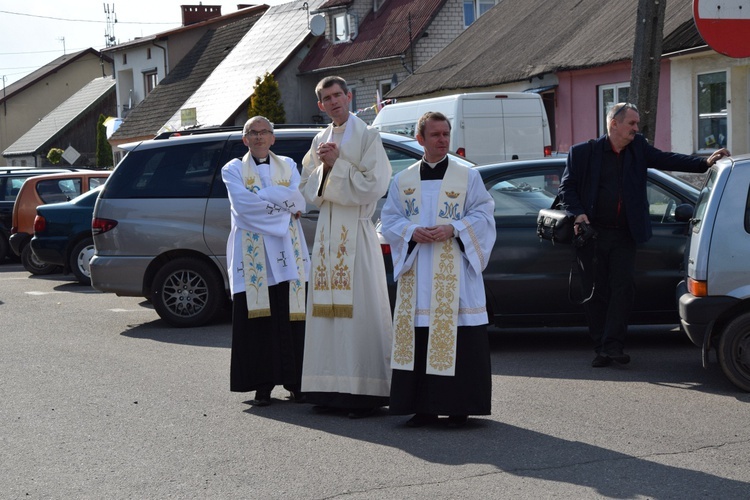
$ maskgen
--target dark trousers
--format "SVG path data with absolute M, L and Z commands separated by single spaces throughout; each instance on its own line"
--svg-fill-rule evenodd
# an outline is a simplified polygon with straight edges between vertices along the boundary
M 627 229 L 617 229 L 597 228 L 598 234 L 596 240 L 587 242 L 583 247 L 578 249 L 578 262 L 581 267 L 584 297 L 588 296 L 595 281 L 594 296 L 584 304 L 590 335 L 594 342 L 595 353 L 617 354 L 622 352 L 627 331 L 628 322 L 634 298 L 634 283 L 636 244 Z

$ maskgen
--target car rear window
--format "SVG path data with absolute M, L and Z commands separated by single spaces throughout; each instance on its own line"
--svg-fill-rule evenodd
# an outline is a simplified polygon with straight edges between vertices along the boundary
M 156 148 L 131 151 L 113 172 L 104 192 L 101 196 L 107 198 L 194 198 L 208 197 L 214 177 L 219 167 L 219 161 L 225 141 L 183 143 Z

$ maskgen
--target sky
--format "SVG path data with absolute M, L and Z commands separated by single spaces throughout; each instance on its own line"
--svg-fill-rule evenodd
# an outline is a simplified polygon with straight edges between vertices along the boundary
M 108 7 L 110 20 L 117 20 L 112 29 L 118 43 L 124 43 L 138 37 L 151 35 L 179 27 L 181 23 L 181 5 L 221 5 L 223 15 L 236 11 L 238 4 L 259 4 L 278 5 L 290 0 L 203 1 L 177 0 L 129 0 L 121 2 L 108 2 L 100 0 L 25 0 L 0 0 L 0 84 L 7 86 L 64 54 L 70 54 L 89 48 L 100 50 L 106 46 L 107 18 L 105 7 Z

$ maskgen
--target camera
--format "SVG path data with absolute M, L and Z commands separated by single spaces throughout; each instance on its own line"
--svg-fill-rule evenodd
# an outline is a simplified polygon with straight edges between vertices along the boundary
M 596 238 L 597 232 L 591 225 L 584 222 L 580 222 L 575 225 L 578 226 L 578 231 L 573 241 L 576 247 L 582 247 L 590 240 Z

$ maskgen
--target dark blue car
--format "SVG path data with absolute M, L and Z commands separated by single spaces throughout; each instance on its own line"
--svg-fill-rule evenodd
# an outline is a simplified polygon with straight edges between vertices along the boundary
M 89 262 L 94 254 L 94 247 L 91 229 L 92 216 L 95 203 L 101 188 L 97 188 L 89 191 L 68 202 L 37 206 L 37 215 L 34 222 L 34 235 L 30 242 L 31 248 L 35 255 L 40 261 L 62 267 L 65 274 L 72 272 L 81 284 L 90 285 L 90 277 Z

